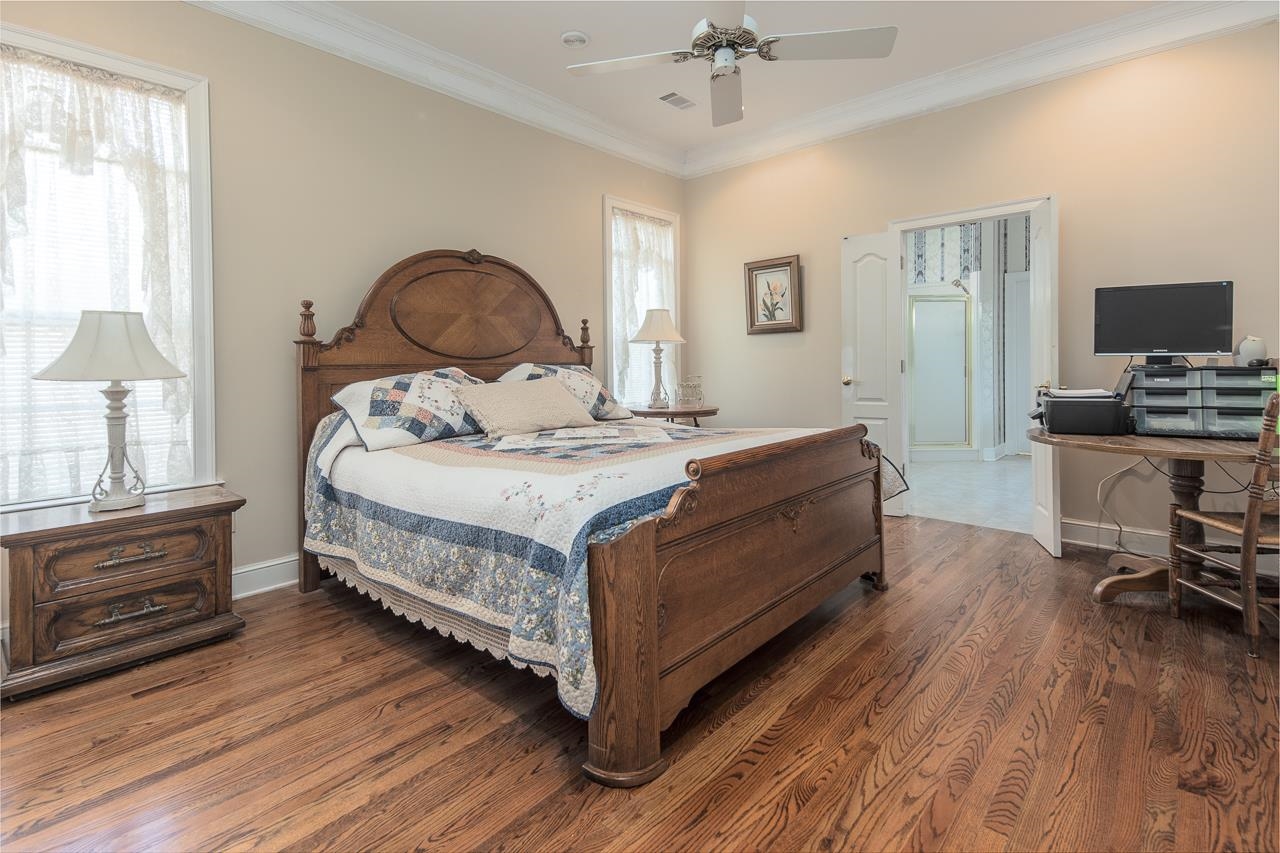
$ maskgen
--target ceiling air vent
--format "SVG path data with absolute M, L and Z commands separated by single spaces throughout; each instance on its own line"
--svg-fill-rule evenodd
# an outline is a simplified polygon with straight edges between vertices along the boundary
M 660 96 L 659 100 L 664 102 L 673 107 L 683 110 L 688 109 L 695 106 L 695 102 L 676 92 L 671 92 L 665 95 Z

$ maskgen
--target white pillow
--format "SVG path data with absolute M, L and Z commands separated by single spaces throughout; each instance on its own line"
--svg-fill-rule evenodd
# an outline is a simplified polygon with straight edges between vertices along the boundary
M 621 404 L 585 366 L 563 366 L 523 363 L 501 376 L 497 381 L 502 382 L 533 380 L 554 377 L 578 400 L 593 418 L 600 420 L 632 418 L 632 413 Z
M 456 396 L 465 407 L 467 412 L 491 440 L 507 436 L 565 428 L 594 426 L 595 421 L 583 408 L 578 400 L 559 382 L 538 381 L 497 383 L 459 387 Z
M 434 371 L 400 375 L 348 385 L 332 397 L 333 402 L 343 409 L 367 450 L 379 450 L 481 432 L 478 425 L 454 394 L 459 388 L 484 383 L 455 366 Z

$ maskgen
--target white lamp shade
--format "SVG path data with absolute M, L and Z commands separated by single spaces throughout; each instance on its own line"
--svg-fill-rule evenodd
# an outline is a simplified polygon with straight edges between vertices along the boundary
M 668 309 L 649 309 L 641 327 L 630 342 L 662 342 L 685 343 L 685 339 L 678 332 Z
M 140 312 L 84 310 L 70 344 L 54 362 L 35 375 L 35 379 L 74 381 L 114 381 L 177 378 L 186 375 L 158 351 L 147 330 Z

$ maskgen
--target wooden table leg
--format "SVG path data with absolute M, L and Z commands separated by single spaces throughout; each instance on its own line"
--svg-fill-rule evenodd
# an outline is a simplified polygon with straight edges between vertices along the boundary
M 1092 594 L 1094 600 L 1101 603 L 1109 602 L 1122 592 L 1135 591 L 1168 591 L 1168 558 L 1141 557 L 1117 552 L 1108 561 L 1108 568 L 1125 574 L 1118 573 L 1103 579 L 1096 586 Z M 1170 461 L 1170 489 L 1174 503 L 1185 509 L 1198 510 L 1203 487 L 1204 462 L 1197 460 L 1175 460 Z M 1198 523 L 1183 521 L 1182 540 L 1187 545 L 1202 545 L 1204 541 L 1203 527 Z M 1203 562 L 1188 555 L 1182 558 L 1185 564 Z M 1193 565 L 1188 571 L 1196 571 Z

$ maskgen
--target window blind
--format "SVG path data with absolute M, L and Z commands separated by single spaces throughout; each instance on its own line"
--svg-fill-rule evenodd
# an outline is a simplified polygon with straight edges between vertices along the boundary
M 189 483 L 194 479 L 191 418 L 193 325 L 187 111 L 180 91 L 5 44 L 0 46 L 0 102 L 4 179 L 0 194 L 0 461 L 0 503 L 54 499 L 87 494 L 106 461 L 105 399 L 98 393 L 106 383 L 36 381 L 30 377 L 53 361 L 71 340 L 82 309 L 141 310 L 151 336 L 163 354 L 189 375 L 182 379 L 137 383 L 128 399 L 128 453 L 151 487 Z

